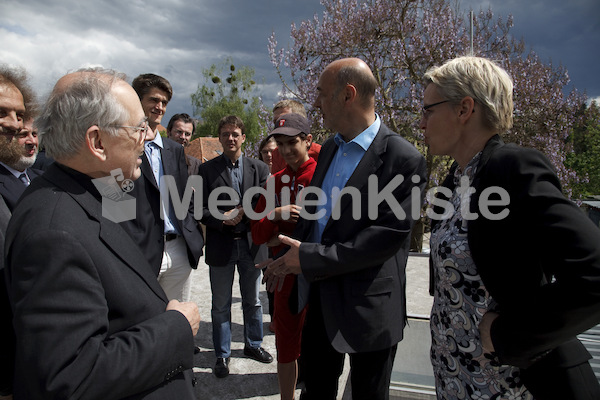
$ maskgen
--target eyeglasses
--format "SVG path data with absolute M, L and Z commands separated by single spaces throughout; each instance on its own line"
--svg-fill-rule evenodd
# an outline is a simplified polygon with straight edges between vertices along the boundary
M 228 139 L 231 136 L 235 141 L 244 135 L 236 132 L 229 133 L 231 132 L 222 132 L 221 134 L 220 132 L 220 137 L 224 139 Z
M 122 128 L 126 128 L 134 130 L 134 131 L 139 133 L 140 137 L 139 141 L 140 143 L 144 141 L 148 132 L 149 128 L 147 120 L 147 116 L 142 122 L 140 125 L 136 126 L 116 126 L 114 127 Z
M 450 102 L 450 100 L 445 100 L 439 102 L 427 105 L 422 107 L 422 114 L 424 118 L 428 118 L 429 117 L 429 113 L 428 112 L 432 107 L 445 103 Z

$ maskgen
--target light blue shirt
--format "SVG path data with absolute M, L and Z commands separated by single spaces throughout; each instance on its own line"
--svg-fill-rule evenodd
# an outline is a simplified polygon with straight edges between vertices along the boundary
M 234 163 L 225 155 L 222 156 L 225 157 L 232 182 L 232 187 L 238 194 L 240 198 L 240 205 L 242 201 L 242 193 L 243 171 L 243 152 L 238 159 Z
M 332 212 L 333 207 L 338 200 L 339 193 L 344 187 L 373 141 L 381 125 L 381 121 L 378 115 L 376 115 L 376 121 L 352 140 L 346 143 L 343 138 L 339 133 L 334 137 L 334 141 L 338 145 L 338 149 L 327 171 L 321 188 L 327 196 L 327 202 L 323 205 L 317 206 L 316 213 L 318 214 L 321 210 L 325 210 L 324 216 L 318 220 L 315 226 L 311 241 L 315 243 L 320 243 L 323 232 Z M 338 188 L 335 192 L 333 188 Z
M 164 218 L 164 233 L 175 233 L 182 234 L 178 231 L 177 224 L 172 221 L 174 221 L 175 215 L 172 204 L 169 197 L 168 188 L 161 186 L 161 179 L 164 173 L 161 155 L 161 151 L 164 147 L 161 135 L 157 132 L 154 140 L 145 142 L 145 152 L 151 166 L 153 173 L 161 194 L 161 205 Z M 166 206 L 168 203 L 168 210 Z
M 30 179 L 27 173 L 27 168 L 23 171 L 18 171 L 13 168 L 2 162 L 0 162 L 1 165 L 3 166 L 10 172 L 18 179 L 23 182 L 28 187 L 30 183 Z

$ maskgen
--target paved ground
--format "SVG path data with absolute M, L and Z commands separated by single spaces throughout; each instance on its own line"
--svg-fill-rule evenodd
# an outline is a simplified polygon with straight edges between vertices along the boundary
M 269 364 L 262 364 L 244 357 L 243 352 L 243 332 L 241 302 L 236 273 L 234 288 L 232 313 L 233 329 L 232 357 L 230 366 L 231 376 L 219 380 L 211 373 L 215 360 L 211 337 L 212 331 L 210 319 L 211 297 L 208 269 L 202 257 L 199 267 L 193 272 L 192 298 L 199 306 L 202 319 L 199 332 L 195 339 L 197 344 L 202 349 L 201 353 L 195 356 L 195 372 L 199 384 L 195 387 L 197 399 L 208 400 L 258 399 L 273 400 L 279 399 L 276 369 L 276 362 Z M 409 256 L 407 268 L 407 305 L 409 316 L 428 316 L 432 305 L 432 299 L 428 294 L 429 275 L 427 254 Z M 596 374 L 600 380 L 600 326 L 580 336 L 594 357 L 593 364 Z M 266 291 L 260 293 L 264 311 L 263 317 L 265 337 L 262 345 L 275 357 L 276 355 L 274 334 L 268 331 L 269 320 Z M 341 381 L 338 399 L 342 400 L 351 399 L 351 392 L 346 386 L 348 367 L 347 364 Z M 424 252 L 428 252 L 429 240 L 427 236 L 424 240 Z M 424 363 L 428 365 L 428 359 L 426 355 Z M 397 358 L 397 364 L 403 362 Z M 298 390 L 296 398 L 298 399 L 300 390 Z
M 208 269 L 202 257 L 199 267 L 193 272 L 192 298 L 199 306 L 202 319 L 199 332 L 196 338 L 196 343 L 201 349 L 201 353 L 195 356 L 195 371 L 198 382 L 196 389 L 197 398 L 204 400 L 218 399 L 222 400 L 245 399 L 279 399 L 279 394 L 275 361 L 270 364 L 263 364 L 244 357 L 243 352 L 244 347 L 241 302 L 236 273 L 233 296 L 232 318 L 233 326 L 232 356 L 230 366 L 230 376 L 223 379 L 217 379 L 212 372 L 215 361 L 212 339 L 212 331 L 210 318 L 211 298 Z M 407 303 L 409 314 L 428 315 L 431 307 L 431 299 L 427 293 L 428 277 L 428 257 L 410 256 L 407 270 Z M 275 357 L 276 355 L 274 334 L 268 332 L 269 319 L 266 292 L 262 291 L 260 296 L 263 303 L 264 342 L 262 346 Z M 350 399 L 349 390 L 345 390 L 348 369 L 347 366 L 340 387 L 339 399 Z M 296 398 L 300 398 L 298 390 Z

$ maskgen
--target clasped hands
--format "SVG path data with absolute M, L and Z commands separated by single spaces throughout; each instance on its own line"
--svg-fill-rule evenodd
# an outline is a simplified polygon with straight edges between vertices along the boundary
M 299 257 L 299 249 L 301 242 L 282 234 L 281 234 L 276 237 L 281 243 L 290 247 L 288 251 L 281 257 L 274 260 L 270 258 L 254 266 L 261 269 L 266 268 L 263 277 L 262 282 L 265 283 L 268 291 L 272 292 L 276 289 L 281 290 L 285 276 L 289 274 L 293 274 L 297 275 L 302 273 Z
M 234 226 L 241 222 L 242 219 L 244 215 L 244 211 L 243 206 L 239 205 L 234 208 L 228 211 L 223 214 L 224 215 L 223 224 L 226 225 L 230 226 Z

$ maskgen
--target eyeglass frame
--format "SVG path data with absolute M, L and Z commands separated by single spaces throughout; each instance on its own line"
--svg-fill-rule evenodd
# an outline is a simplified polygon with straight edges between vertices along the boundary
M 145 139 L 147 135 L 147 133 L 150 128 L 148 124 L 148 117 L 144 117 L 144 119 L 141 123 L 141 124 L 145 124 L 145 126 L 136 126 L 118 125 L 112 126 L 110 127 L 119 128 L 127 128 L 132 129 L 137 132 L 139 131 L 143 132 L 143 136 L 141 133 L 140 135 L 140 139 L 141 137 L 140 143 L 144 142 Z
M 428 118 L 427 111 L 429 111 L 432 107 L 443 104 L 449 102 L 451 102 L 451 100 L 445 100 L 438 102 L 424 106 L 422 108 L 422 114 L 423 118 Z
M 244 133 L 230 132 L 228 132 L 226 137 L 224 134 L 225 133 L 219 133 L 219 138 L 226 139 L 227 139 L 230 137 L 232 137 L 235 141 L 245 135 Z

